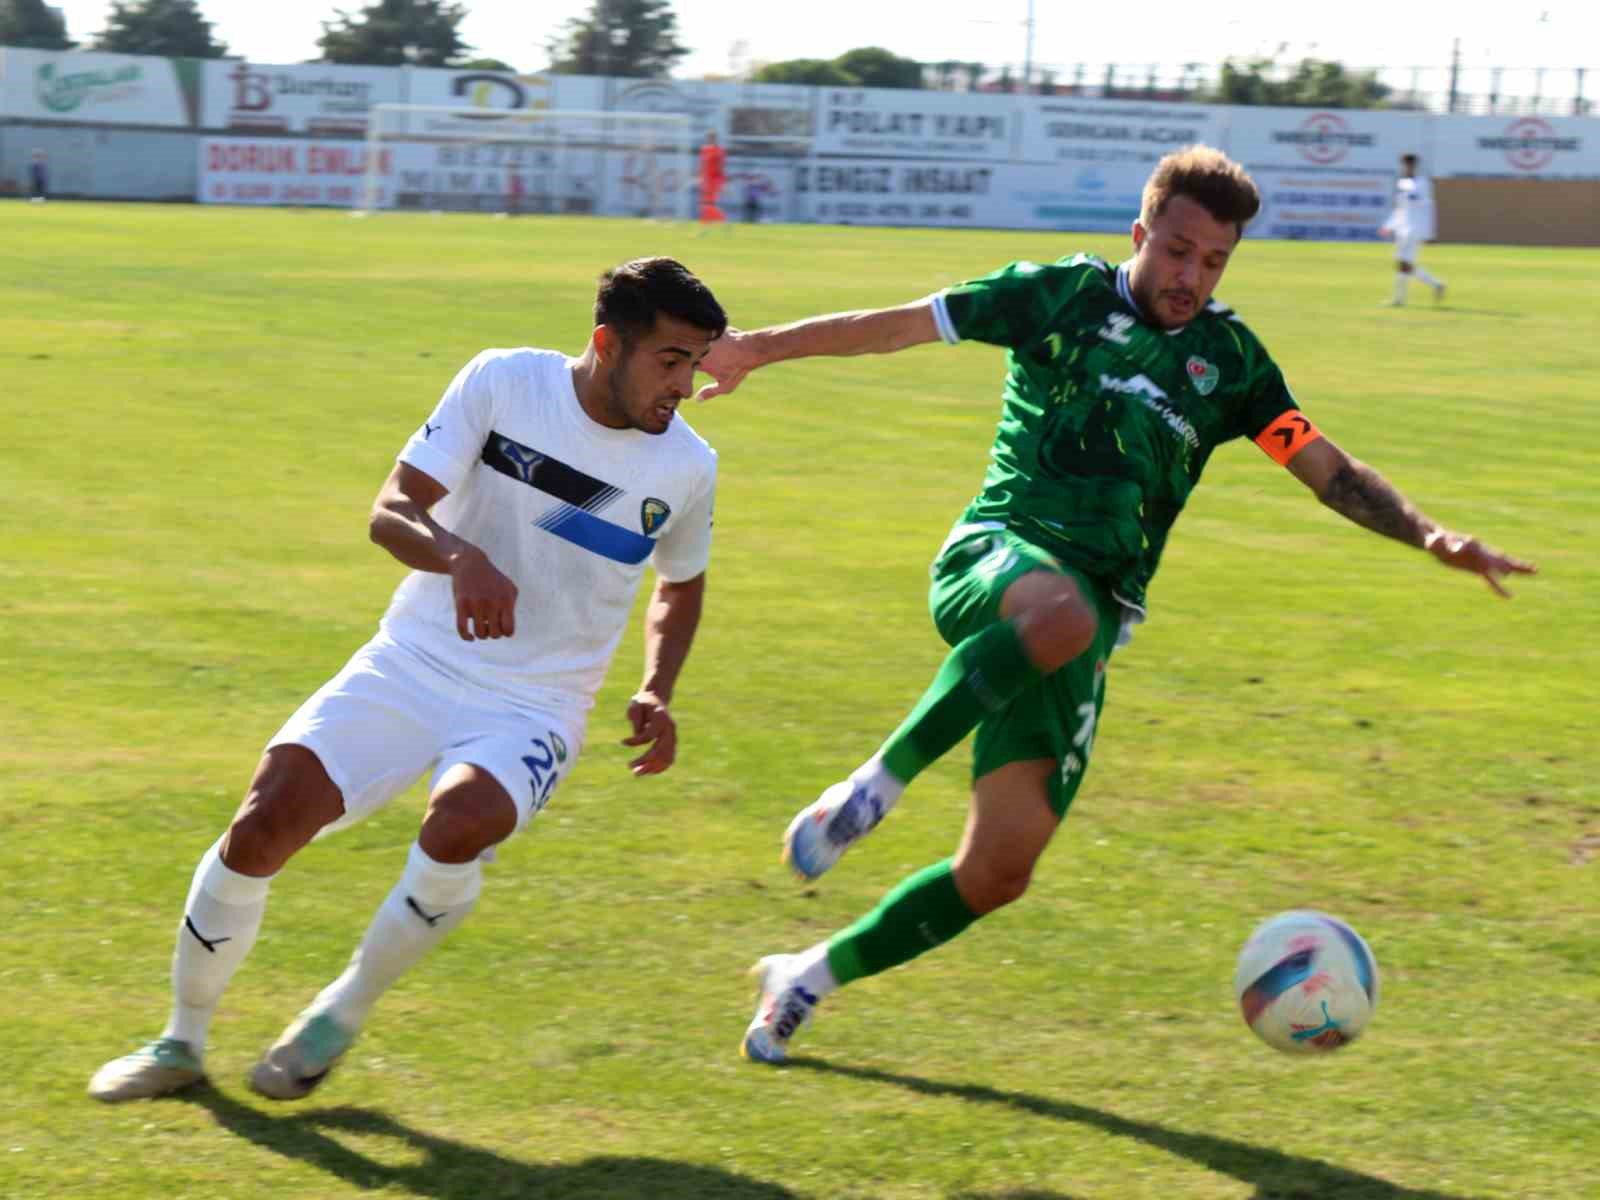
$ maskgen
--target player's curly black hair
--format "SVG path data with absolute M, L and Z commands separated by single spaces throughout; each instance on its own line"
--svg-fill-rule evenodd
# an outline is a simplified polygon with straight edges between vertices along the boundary
M 1242 236 L 1245 225 L 1260 212 L 1261 203 L 1259 189 L 1244 168 L 1219 150 L 1199 143 L 1169 153 L 1157 163 L 1143 189 L 1140 222 L 1147 228 L 1175 195 L 1187 196 L 1203 206 L 1216 221 L 1234 223 Z
M 726 314 L 708 287 L 677 260 L 662 256 L 635 259 L 601 273 L 594 308 L 594 324 L 614 327 L 627 343 L 647 334 L 654 328 L 658 314 L 664 314 L 720 337 L 727 327 Z

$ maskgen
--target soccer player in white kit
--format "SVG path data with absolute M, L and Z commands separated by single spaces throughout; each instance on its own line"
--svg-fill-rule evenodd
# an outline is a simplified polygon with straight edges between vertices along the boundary
M 647 560 L 658 576 L 645 619 L 645 674 L 627 709 L 635 775 L 659 774 L 674 763 L 677 731 L 668 705 L 699 621 L 710 547 L 717 456 L 676 413 L 700 361 L 727 323 L 711 290 L 672 258 L 628 262 L 600 276 L 593 334 L 580 359 L 541 349 L 487 350 L 466 364 L 404 448 L 373 504 L 370 537 L 413 570 L 398 587 L 376 635 L 270 739 L 242 806 L 197 867 L 177 932 L 171 1018 L 157 1040 L 100 1068 L 89 1093 L 108 1102 L 162 1095 L 201 1080 L 207 1030 L 225 987 L 256 939 L 272 878 L 309 840 L 364 819 L 431 769 L 427 811 L 396 886 L 381 904 L 347 969 L 311 1002 L 251 1071 L 250 1086 L 275 1099 L 309 1095 L 346 1051 L 381 993 L 466 917 L 478 896 L 486 853 L 538 814 L 578 757 L 594 697 L 620 639 Z
M 1401 173 L 1396 182 L 1395 206 L 1379 232 L 1380 236 L 1393 236 L 1396 271 L 1393 297 L 1383 303 L 1389 306 L 1401 306 L 1405 303 L 1409 278 L 1413 276 L 1433 289 L 1435 300 L 1443 300 L 1446 283 L 1422 268 L 1418 260 L 1421 245 L 1436 236 L 1435 214 L 1431 182 L 1418 173 L 1418 155 L 1411 153 L 1401 155 Z

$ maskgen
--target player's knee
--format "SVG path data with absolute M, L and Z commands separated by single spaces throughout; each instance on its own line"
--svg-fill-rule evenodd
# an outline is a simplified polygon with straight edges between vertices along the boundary
M 1413 270 L 1413 264 L 1406 262 L 1399 262 L 1397 266 L 1398 271 L 1403 274 L 1410 274 Z
M 982 916 L 1017 901 L 1025 894 L 1031 881 L 1034 862 L 1008 857 L 999 859 L 971 859 L 955 864 L 956 883 L 963 899 L 976 915 Z
M 517 818 L 515 807 L 498 785 L 490 787 L 456 787 L 443 789 L 432 797 L 422 825 L 419 841 L 425 851 L 437 861 L 450 863 L 470 861 L 514 832 Z
M 275 873 L 325 825 L 342 814 L 342 799 L 315 755 L 301 746 L 274 747 L 266 756 L 228 830 L 221 854 L 228 868 L 255 876 Z
M 1031 660 L 1044 674 L 1052 673 L 1078 657 L 1093 641 L 1097 628 L 1097 619 L 1092 609 L 1073 589 L 1059 594 L 1048 601 L 1033 608 L 1025 615 L 1021 628 L 1024 645 Z

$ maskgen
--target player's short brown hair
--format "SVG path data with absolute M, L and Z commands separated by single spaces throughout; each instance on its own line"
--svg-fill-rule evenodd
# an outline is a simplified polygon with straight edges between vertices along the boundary
M 709 288 L 677 260 L 664 256 L 635 259 L 608 270 L 600 275 L 594 309 L 594 324 L 611 326 L 620 332 L 627 343 L 650 333 L 660 312 L 719 337 L 726 330 L 727 316 Z
M 1234 223 L 1242 236 L 1246 224 L 1257 215 L 1261 206 L 1259 189 L 1243 167 L 1220 151 L 1206 145 L 1194 144 L 1169 153 L 1158 162 L 1143 189 L 1140 221 L 1147 229 L 1174 196 L 1186 196 L 1200 204 L 1217 221 Z

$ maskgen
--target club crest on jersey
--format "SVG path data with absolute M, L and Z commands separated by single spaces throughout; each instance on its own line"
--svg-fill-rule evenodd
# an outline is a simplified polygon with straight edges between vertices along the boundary
M 1220 380 L 1220 371 L 1216 366 L 1196 354 L 1187 360 L 1186 370 L 1191 383 L 1201 396 L 1209 395 L 1216 388 Z
M 557 763 L 565 764 L 568 754 L 568 749 L 563 739 L 552 729 L 549 733 L 549 740 Z
M 652 535 L 663 525 L 670 515 L 671 509 L 665 502 L 657 498 L 649 497 L 642 501 L 640 513 L 641 526 L 645 535 Z

